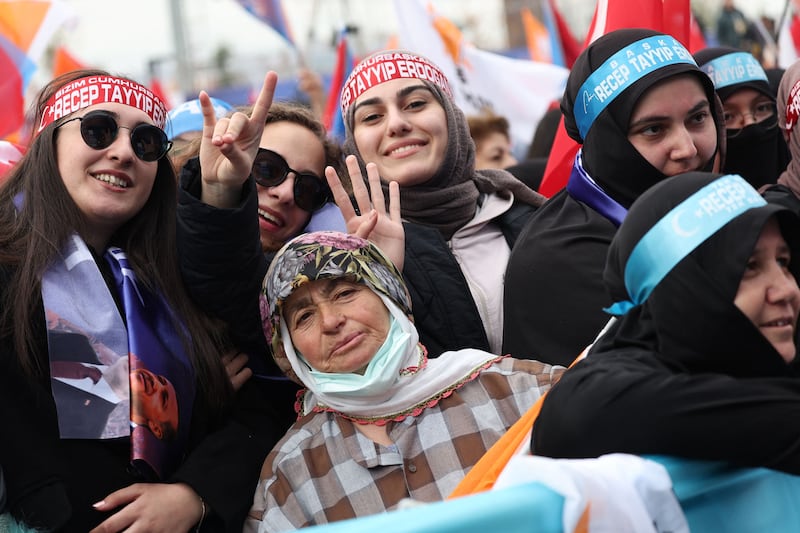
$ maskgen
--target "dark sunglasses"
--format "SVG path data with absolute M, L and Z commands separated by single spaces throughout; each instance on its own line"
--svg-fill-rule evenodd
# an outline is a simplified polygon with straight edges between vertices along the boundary
M 259 148 L 253 165 L 251 174 L 257 184 L 266 187 L 276 187 L 285 181 L 289 173 L 295 173 L 293 193 L 295 204 L 305 211 L 312 212 L 320 208 L 331 199 L 331 192 L 326 182 L 314 174 L 301 172 L 291 169 L 284 158 L 277 153 L 267 149 Z
M 106 111 L 92 111 L 81 117 L 74 117 L 63 122 L 56 127 L 60 127 L 74 120 L 80 120 L 80 133 L 85 143 L 90 147 L 97 150 L 105 149 L 114 142 L 121 128 L 130 130 L 130 139 L 133 150 L 137 157 L 144 161 L 150 162 L 159 160 L 166 155 L 172 145 L 164 131 L 156 126 L 148 124 L 140 124 L 132 128 L 125 127 L 119 125 L 114 115 Z

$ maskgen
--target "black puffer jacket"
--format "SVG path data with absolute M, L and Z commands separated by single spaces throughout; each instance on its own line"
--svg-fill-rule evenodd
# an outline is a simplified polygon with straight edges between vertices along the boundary
M 7 429 L 0 440 L 0 457 L 6 489 L 7 507 L 14 517 L 29 525 L 52 531 L 87 532 L 110 516 L 93 509 L 92 504 L 101 500 L 112 492 L 143 480 L 130 465 L 131 444 L 129 438 L 97 440 L 60 438 L 55 402 L 51 391 L 50 376 L 33 379 L 21 371 L 12 336 L 0 336 L 0 418 Z M 275 416 L 264 403 L 257 387 L 247 383 L 237 394 L 229 416 L 222 420 L 210 416 L 211 410 L 200 393 L 194 399 L 188 447 L 183 462 L 167 482 L 186 482 L 202 497 L 213 513 L 204 520 L 202 531 L 241 531 L 264 457 L 284 432 L 274 424 Z M 35 323 L 37 357 L 42 368 L 48 368 L 48 350 L 44 308 Z M 0 291 L 6 290 L 13 277 L 13 269 L 0 266 Z
M 298 385 L 284 377 L 272 358 L 262 328 L 258 301 L 264 276 L 270 261 L 261 251 L 257 213 L 257 198 L 254 181 L 250 180 L 243 187 L 241 205 L 232 209 L 217 209 L 200 201 L 200 170 L 197 158 L 187 162 L 180 175 L 177 233 L 181 273 L 189 293 L 203 311 L 227 324 L 236 347 L 249 356 L 249 364 L 255 375 L 255 380 L 266 400 L 280 415 L 284 431 L 296 420 L 294 405 Z
M 458 263 L 438 229 L 404 221 L 406 235 L 405 260 L 403 275 L 412 298 L 414 320 L 420 336 L 420 341 L 428 350 L 430 357 L 436 357 L 445 351 L 472 348 L 490 351 L 482 320 L 465 278 Z M 492 222 L 500 226 L 508 245 L 512 249 L 525 224 L 536 208 L 522 203 L 515 203 L 511 208 Z

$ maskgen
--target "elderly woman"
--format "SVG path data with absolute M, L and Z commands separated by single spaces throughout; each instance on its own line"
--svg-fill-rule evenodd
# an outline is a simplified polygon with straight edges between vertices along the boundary
M 279 367 L 305 387 L 296 407 L 301 416 L 266 459 L 246 528 L 250 531 L 281 531 L 376 513 L 394 508 L 405 498 L 429 502 L 444 499 L 480 457 L 558 377 L 563 369 L 533 361 L 520 361 L 474 349 L 443 353 L 439 358 L 429 360 L 411 320 L 410 298 L 400 272 L 375 245 L 359 237 L 333 232 L 303 234 L 288 243 L 276 256 L 265 279 L 261 303 L 264 329 Z

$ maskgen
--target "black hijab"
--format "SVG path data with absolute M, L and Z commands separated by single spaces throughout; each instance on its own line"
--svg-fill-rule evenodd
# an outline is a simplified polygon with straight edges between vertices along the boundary
M 695 65 L 687 63 L 671 64 L 650 72 L 630 85 L 599 114 L 584 138 L 579 131 L 574 112 L 576 104 L 581 102 L 580 90 L 585 81 L 609 58 L 627 46 L 645 38 L 661 35 L 672 42 L 673 37 L 646 29 L 624 29 L 609 33 L 599 38 L 578 57 L 570 73 L 561 106 L 567 132 L 571 138 L 583 145 L 583 166 L 599 186 L 611 197 L 627 209 L 637 197 L 651 186 L 665 178 L 663 174 L 652 166 L 635 148 L 629 141 L 627 135 L 630 118 L 636 104 L 645 92 L 656 84 L 670 77 L 688 73 L 696 76 L 701 83 L 709 101 L 718 133 L 717 151 L 724 155 L 724 124 L 721 108 L 710 79 Z M 704 170 L 712 170 L 713 157 L 704 165 Z
M 729 221 L 679 261 L 652 290 L 648 298 L 620 318 L 614 330 L 597 343 L 591 355 L 634 345 L 654 352 L 662 362 L 678 371 L 692 373 L 711 372 L 740 377 L 791 375 L 791 369 L 763 335 L 733 303 L 749 257 L 766 222 L 773 216 L 777 217 L 784 237 L 792 250 L 793 259 L 790 268 L 796 279 L 800 279 L 800 240 L 797 216 L 788 209 L 776 204 L 767 203 L 748 209 Z M 647 191 L 634 203 L 611 245 L 603 278 L 613 301 L 629 300 L 630 295 L 625 283 L 625 269 L 635 247 L 652 227 L 685 200 L 713 182 L 717 185 L 722 183 L 719 173 L 691 172 L 666 180 Z M 660 248 L 650 250 L 651 258 L 663 253 Z M 748 187 L 740 178 L 739 184 Z
M 786 168 L 791 158 L 790 151 L 776 122 L 767 128 L 763 123 L 755 123 L 738 130 L 736 135 L 727 139 L 727 153 L 722 172 L 739 174 L 756 188 L 769 184 L 776 183 L 779 176 Z M 748 79 L 719 87 L 716 91 L 723 103 L 737 91 L 747 88 L 752 89 L 770 98 L 772 102 L 776 102 L 776 93 L 770 84 L 768 75 L 758 64 L 754 56 L 749 67 L 761 69 L 756 75 L 763 75 L 763 79 Z M 747 53 L 736 48 L 722 46 L 703 49 L 694 55 L 699 67 L 704 70 L 708 69 L 712 61 L 731 54 Z

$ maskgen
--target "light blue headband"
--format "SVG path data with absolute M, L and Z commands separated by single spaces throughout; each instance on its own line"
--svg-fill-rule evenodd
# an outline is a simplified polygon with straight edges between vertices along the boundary
M 724 88 L 730 85 L 745 83 L 751 81 L 762 81 L 768 84 L 768 79 L 764 70 L 756 58 L 749 53 L 743 52 L 735 52 L 718 57 L 700 67 L 712 80 L 716 89 Z
M 707 185 L 672 209 L 653 226 L 635 246 L 626 263 L 624 275 L 625 286 L 631 300 L 618 302 L 604 310 L 609 314 L 621 316 L 634 306 L 642 304 L 661 280 L 685 257 L 726 224 L 747 210 L 765 205 L 767 201 L 740 175 L 725 175 Z
M 687 49 L 677 40 L 667 35 L 658 35 L 639 40 L 625 47 L 610 57 L 587 78 L 579 90 L 574 109 L 575 120 L 582 138 L 586 137 L 587 132 L 600 113 L 622 92 L 641 78 L 661 68 L 675 64 L 690 64 L 696 66 L 694 59 Z

